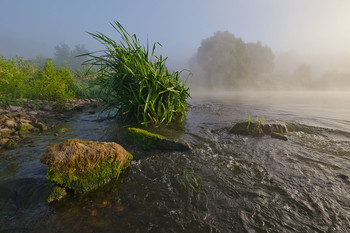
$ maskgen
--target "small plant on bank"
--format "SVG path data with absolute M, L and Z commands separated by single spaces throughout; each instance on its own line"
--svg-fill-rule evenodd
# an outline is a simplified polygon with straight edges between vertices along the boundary
M 94 53 L 85 54 L 91 58 L 86 62 L 96 67 L 100 67 L 97 78 L 97 83 L 101 88 L 100 97 L 104 100 L 105 104 L 103 111 L 110 111 L 116 109 L 115 117 L 120 116 L 125 120 L 131 122 L 155 125 L 167 124 L 173 121 L 185 119 L 189 104 L 185 100 L 190 97 L 189 90 L 180 79 L 180 72 L 170 73 L 165 65 L 166 58 L 155 56 L 155 51 L 156 47 L 159 43 L 154 44 L 151 51 L 148 46 L 143 46 L 135 35 L 130 35 L 122 26 L 118 21 L 110 24 L 121 36 L 119 43 L 101 33 L 88 33 L 95 39 L 105 46 L 104 53 L 99 56 Z

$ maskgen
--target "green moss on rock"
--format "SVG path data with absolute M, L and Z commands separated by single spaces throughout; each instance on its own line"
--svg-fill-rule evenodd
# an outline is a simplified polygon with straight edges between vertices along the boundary
M 149 132 L 143 129 L 137 128 L 128 128 L 129 135 L 134 139 L 143 147 L 146 149 L 151 149 L 172 150 L 181 150 L 181 151 L 190 149 L 188 145 L 187 144 L 171 140 L 161 135 Z
M 34 127 L 40 130 L 40 132 L 43 132 L 47 130 L 48 129 L 46 125 L 41 122 L 38 122 L 34 124 Z
M 257 136 L 263 136 L 264 134 L 261 124 L 250 122 L 252 123 L 244 122 L 239 122 L 234 125 L 229 132 L 229 133 L 246 135 Z
M 4 146 L 5 149 L 15 149 L 17 146 L 18 145 L 16 141 L 12 139 L 9 139 Z
M 142 129 L 138 128 L 128 128 L 128 130 L 131 136 L 144 146 L 147 147 L 153 147 L 158 145 L 159 144 L 166 138 L 158 134 L 152 133 Z
M 280 133 L 274 132 L 272 132 L 271 135 L 272 138 L 274 138 L 286 141 L 288 140 L 287 137 Z
M 54 201 L 62 199 L 63 197 L 67 195 L 66 188 L 55 185 L 51 190 L 51 191 L 47 199 L 47 202 L 50 203 Z
M 86 141 L 78 139 L 69 139 L 60 144 L 53 145 L 48 147 L 41 158 L 41 162 L 49 165 L 47 173 L 47 179 L 55 183 L 60 186 L 69 188 L 76 192 L 81 193 L 92 190 L 109 182 L 111 179 L 118 178 L 120 173 L 129 166 L 129 164 L 133 157 L 131 154 L 124 150 L 124 148 L 117 144 L 112 142 L 100 142 Z
M 34 126 L 28 123 L 22 123 L 19 128 L 19 131 L 23 133 L 25 133 L 34 129 Z

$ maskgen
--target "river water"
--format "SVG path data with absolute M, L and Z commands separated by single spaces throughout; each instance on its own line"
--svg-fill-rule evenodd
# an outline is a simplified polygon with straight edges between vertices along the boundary
M 114 120 L 96 121 L 97 115 L 84 111 L 60 126 L 68 128 L 68 133 L 55 137 L 53 130 L 34 137 L 33 145 L 23 145 L 14 150 L 0 152 L 0 232 L 189 232 L 350 232 L 350 94 L 337 92 L 231 92 L 193 93 L 192 105 L 185 123 L 180 126 L 154 130 L 192 143 L 192 151 L 186 152 L 144 151 L 123 140 L 122 125 Z M 135 156 L 129 168 L 119 179 L 97 190 L 82 196 L 69 195 L 61 201 L 48 205 L 44 202 L 52 185 L 45 178 L 47 167 L 38 161 L 48 145 L 61 142 L 68 138 L 81 138 L 86 140 L 115 141 L 121 144 Z M 236 123 L 247 120 L 248 116 L 264 118 L 264 123 L 285 123 L 290 131 L 286 135 L 289 141 L 283 141 L 265 136 L 261 138 L 228 134 L 229 129 Z

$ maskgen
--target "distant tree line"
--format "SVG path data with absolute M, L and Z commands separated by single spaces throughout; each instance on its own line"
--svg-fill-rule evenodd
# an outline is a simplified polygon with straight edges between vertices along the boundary
M 207 87 L 224 87 L 228 88 L 236 86 L 243 81 L 253 79 L 262 74 L 272 72 L 274 68 L 274 55 L 271 49 L 267 46 L 263 46 L 260 42 L 254 43 L 246 43 L 240 38 L 226 31 L 218 31 L 211 37 L 202 40 L 201 44 L 193 58 L 200 68 L 200 71 L 196 73 L 198 82 Z
M 85 48 L 85 45 L 76 45 L 72 50 L 66 43 L 62 42 L 55 46 L 54 59 L 54 63 L 56 66 L 69 64 L 68 65 L 73 69 L 80 69 L 83 63 L 86 59 L 86 57 L 85 56 L 81 57 L 78 56 L 80 55 L 88 53 L 89 53 L 89 50 Z

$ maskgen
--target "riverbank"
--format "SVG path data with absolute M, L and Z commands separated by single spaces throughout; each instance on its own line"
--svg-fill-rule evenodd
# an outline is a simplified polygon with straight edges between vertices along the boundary
M 31 135 L 34 134 L 39 134 L 48 129 L 53 129 L 58 124 L 69 119 L 75 113 L 81 111 L 85 108 L 97 108 L 101 102 L 93 99 L 71 99 L 67 100 L 62 104 L 52 101 L 47 101 L 23 99 L 17 99 L 16 104 L 0 106 L 0 149 L 13 149 L 19 143 L 27 144 L 32 142 Z

